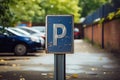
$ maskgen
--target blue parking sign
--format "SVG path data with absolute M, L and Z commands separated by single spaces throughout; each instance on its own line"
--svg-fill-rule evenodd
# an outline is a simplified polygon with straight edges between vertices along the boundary
M 61 54 L 61 53 L 64 54 L 69 53 L 73 53 L 74 49 L 73 50 L 74 46 L 73 41 L 74 43 L 73 36 L 73 26 L 74 28 L 73 23 L 73 16 L 71 15 L 48 15 L 46 18 L 46 28 L 47 26 L 46 31 L 46 49 L 47 53 L 51 53 L 58 54 L 56 53 Z

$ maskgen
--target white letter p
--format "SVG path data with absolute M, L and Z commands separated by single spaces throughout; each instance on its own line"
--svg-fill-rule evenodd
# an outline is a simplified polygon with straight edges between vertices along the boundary
M 53 45 L 57 46 L 57 39 L 59 38 L 63 38 L 66 34 L 66 27 L 62 24 L 53 24 Z M 58 28 L 61 28 L 62 29 L 62 33 L 58 35 L 57 32 Z

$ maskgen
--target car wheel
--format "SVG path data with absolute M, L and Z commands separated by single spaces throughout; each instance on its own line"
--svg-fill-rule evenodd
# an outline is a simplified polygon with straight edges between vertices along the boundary
M 27 53 L 27 46 L 24 44 L 17 44 L 14 49 L 14 51 L 15 55 L 19 55 L 20 56 L 28 54 Z

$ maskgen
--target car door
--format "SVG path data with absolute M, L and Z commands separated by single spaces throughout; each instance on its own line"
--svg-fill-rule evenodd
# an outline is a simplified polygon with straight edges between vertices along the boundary
M 2 33 L 0 33 L 0 51 L 4 51 L 5 49 L 5 43 L 6 45 L 5 40 L 5 35 Z
M 12 34 L 10 32 L 6 31 L 5 33 L 1 33 L 0 36 L 0 51 L 9 52 L 7 51 L 12 51 L 12 49 L 14 45 L 14 37 L 13 39 L 14 35 L 13 37 Z
M 6 42 L 5 44 L 6 39 L 5 41 L 5 35 L 4 34 L 5 30 L 4 29 L 0 27 L 0 51 L 4 51 L 5 50 L 5 46 Z
M 15 38 L 16 36 L 12 33 L 8 31 L 6 31 L 6 35 L 7 34 L 5 38 L 5 45 L 6 47 L 7 45 L 6 50 L 11 51 L 12 51 L 13 48 L 15 44 L 16 39 Z

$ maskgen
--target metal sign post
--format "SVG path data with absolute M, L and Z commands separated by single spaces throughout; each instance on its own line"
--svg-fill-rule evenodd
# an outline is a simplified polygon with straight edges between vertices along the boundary
M 47 35 L 46 40 L 46 49 L 47 53 L 51 53 L 54 54 L 54 80 L 66 80 L 65 67 L 65 54 L 72 53 L 74 52 L 73 49 L 74 51 L 73 46 L 74 48 L 73 43 L 74 40 L 73 37 L 74 39 L 73 34 L 73 16 L 71 15 L 48 15 L 46 18 L 46 37 Z
M 66 68 L 65 63 L 65 54 L 54 54 L 54 62 L 55 60 L 54 65 L 54 72 L 55 76 L 54 74 L 54 80 L 66 80 L 66 72 L 65 74 L 66 69 L 65 66 Z

